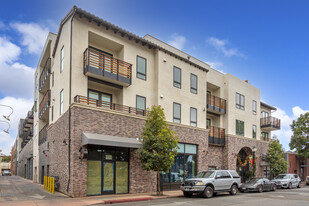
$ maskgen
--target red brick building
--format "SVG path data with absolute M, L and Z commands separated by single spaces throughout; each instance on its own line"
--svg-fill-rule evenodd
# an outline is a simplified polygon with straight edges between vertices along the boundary
M 288 163 L 288 169 L 287 173 L 293 173 L 298 174 L 302 181 L 305 181 L 306 177 L 309 176 L 309 159 L 302 158 L 297 156 L 297 153 L 293 152 L 288 152 L 284 153 L 285 158 Z

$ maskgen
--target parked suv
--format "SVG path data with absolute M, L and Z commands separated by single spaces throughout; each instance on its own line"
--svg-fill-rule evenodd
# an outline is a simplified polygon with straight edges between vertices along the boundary
M 299 175 L 293 174 L 281 174 L 271 181 L 274 182 L 277 186 L 277 188 L 286 188 L 293 189 L 291 188 L 296 187 L 300 188 L 301 186 L 301 179 L 297 176 Z
M 208 170 L 210 171 L 205 171 L 201 172 L 194 178 L 189 179 L 185 180 L 181 187 L 181 191 L 182 190 L 185 197 L 189 197 L 193 195 L 194 194 L 201 194 L 204 196 L 202 197 L 210 198 L 215 194 L 213 193 L 222 192 L 230 192 L 231 195 L 236 195 L 238 191 L 238 189 L 240 185 L 240 177 L 237 173 L 236 171 L 230 170 Z

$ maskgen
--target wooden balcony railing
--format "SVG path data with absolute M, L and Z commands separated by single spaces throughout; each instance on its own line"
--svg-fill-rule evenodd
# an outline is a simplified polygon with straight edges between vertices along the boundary
M 122 82 L 126 84 L 131 84 L 131 82 L 132 64 L 126 62 L 122 60 L 117 59 L 111 56 L 104 53 L 91 48 L 87 48 L 84 52 L 84 65 L 85 73 L 89 72 L 99 76 L 105 77 Z
M 39 139 L 38 144 L 40 145 L 44 143 L 45 141 L 46 143 L 47 135 L 47 125 L 46 125 L 40 130 L 39 135 Z
M 48 90 L 44 96 L 42 100 L 39 105 L 39 118 L 41 118 L 41 117 L 48 108 L 50 105 L 50 90 Z
M 212 126 L 210 126 L 208 127 L 209 131 L 209 144 L 214 144 L 222 146 L 226 145 L 225 144 L 225 129 Z
M 215 95 L 207 94 L 207 109 L 209 109 L 215 112 L 217 112 L 225 114 L 226 112 L 226 100 L 219 97 L 213 96 Z
M 39 80 L 39 88 L 40 92 L 43 87 L 47 79 L 49 74 L 51 74 L 51 60 L 52 59 L 48 58 L 43 68 L 43 72 L 42 70 Z
M 146 116 L 146 110 L 139 109 L 134 107 L 131 107 L 119 104 L 103 101 L 77 95 L 74 99 L 74 102 L 84 104 L 89 105 L 106 108 L 113 110 L 119 111 L 136 115 Z
M 269 117 L 265 117 L 260 119 L 260 124 L 261 128 L 267 128 L 280 129 L 280 119 L 270 116 Z
M 264 137 L 262 135 L 260 139 L 264 141 L 269 141 L 270 140 L 269 137 Z

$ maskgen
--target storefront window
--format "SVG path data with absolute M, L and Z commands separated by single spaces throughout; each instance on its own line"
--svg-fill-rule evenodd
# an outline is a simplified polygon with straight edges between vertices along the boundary
M 174 163 L 171 168 L 170 171 L 164 172 L 160 172 L 160 179 L 162 183 L 180 183 L 184 181 L 184 179 L 189 178 L 195 177 L 196 173 L 196 167 L 197 169 L 196 163 L 197 145 L 179 143 L 178 145 L 179 149 L 177 150 L 178 154 L 175 156 Z

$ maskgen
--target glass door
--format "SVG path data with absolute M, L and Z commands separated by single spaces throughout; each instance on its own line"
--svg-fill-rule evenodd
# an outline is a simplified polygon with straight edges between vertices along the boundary
M 114 161 L 103 161 L 102 164 L 102 173 L 103 171 L 102 180 L 102 194 L 114 194 Z

